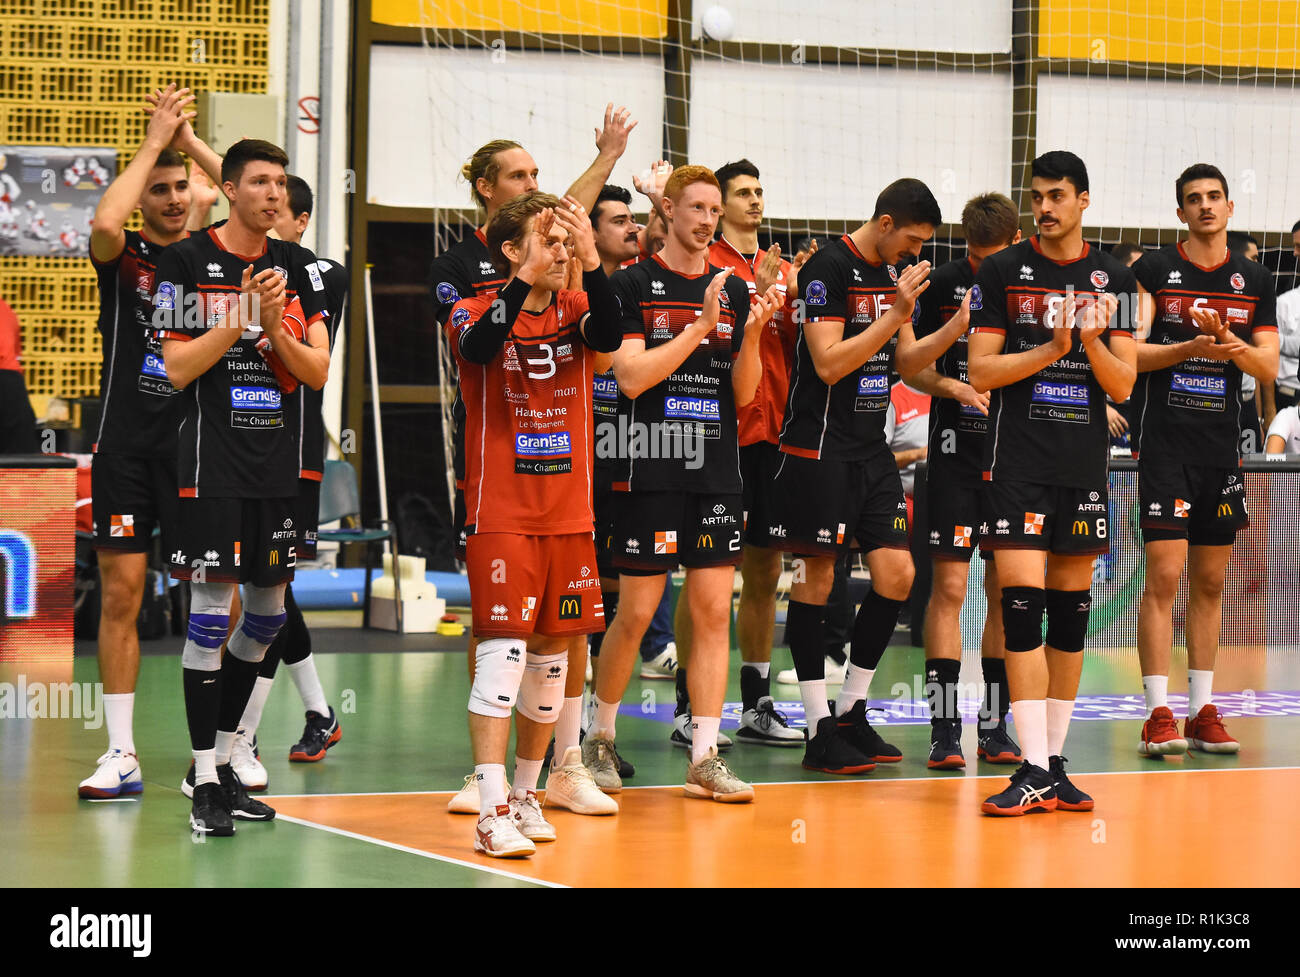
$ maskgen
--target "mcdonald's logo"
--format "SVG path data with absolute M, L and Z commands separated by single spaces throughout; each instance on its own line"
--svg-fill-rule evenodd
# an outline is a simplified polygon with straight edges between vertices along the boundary
M 572 620 L 581 619 L 582 615 L 581 602 L 581 595 L 565 595 L 560 599 L 558 617 L 562 620 Z
M 1227 503 L 1219 503 L 1217 510 L 1217 517 L 1230 516 L 1233 514 L 1233 509 L 1231 504 Z
M 703 533 L 698 536 L 696 547 L 698 549 L 712 549 L 714 545 L 711 534 L 707 533 Z
M 905 516 L 895 516 L 893 520 L 893 529 L 907 532 L 907 521 Z
M 280 556 L 279 551 L 273 549 L 269 555 L 269 566 L 278 566 L 280 561 Z
M 1090 530 L 1089 523 L 1085 520 L 1074 520 L 1072 527 L 1072 535 L 1090 535 Z

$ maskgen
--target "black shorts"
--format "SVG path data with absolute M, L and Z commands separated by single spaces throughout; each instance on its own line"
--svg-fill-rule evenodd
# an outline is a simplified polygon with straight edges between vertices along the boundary
M 612 543 L 614 535 L 615 498 L 618 493 L 613 492 L 609 479 L 605 473 L 597 471 L 595 475 L 593 506 L 596 556 L 599 577 L 615 578 L 619 575 L 613 563 Z
M 932 469 L 927 469 L 926 516 L 929 529 L 928 552 L 932 558 L 965 562 L 969 562 L 978 546 L 984 558 L 988 557 L 987 549 L 983 544 L 983 536 L 989 527 L 984 523 L 983 506 L 984 483 L 980 480 L 953 476 Z
M 467 517 L 464 490 L 458 486 L 455 490 L 453 513 L 453 523 L 454 549 L 456 558 L 462 562 L 466 562 L 467 536 L 465 526 Z
M 177 532 L 169 558 L 171 575 L 176 579 L 197 580 L 201 569 L 204 582 L 247 583 L 268 588 L 292 580 L 297 557 L 298 533 L 295 521 L 299 499 L 291 497 L 271 499 L 186 498 L 179 499 Z
M 1087 489 L 1013 481 L 985 482 L 984 497 L 984 521 L 990 530 L 980 545 L 989 549 L 1026 549 L 1041 550 L 1060 555 L 1093 555 L 1108 552 L 1110 531 L 1107 488 Z
M 739 565 L 741 558 L 742 497 L 737 494 L 697 494 L 681 492 L 615 491 L 613 563 L 621 574 L 650 575 L 674 571 L 679 565 L 687 569 Z
M 738 448 L 742 481 L 742 495 L 744 515 L 744 541 L 746 545 L 767 546 L 767 527 L 772 524 L 770 520 L 772 502 L 771 493 L 773 481 L 783 456 L 777 445 L 765 440 Z
M 804 556 L 839 556 L 856 542 L 864 553 L 878 548 L 909 549 L 908 511 L 899 473 L 892 454 L 885 453 L 868 460 L 843 461 L 810 459 L 782 452 L 780 464 L 771 487 L 771 517 L 763 533 L 761 545 Z
M 1243 475 L 1239 469 L 1210 466 L 1184 465 L 1142 457 L 1139 466 L 1140 523 L 1144 541 L 1176 539 L 1187 539 L 1191 545 L 1231 545 L 1237 532 L 1249 526 Z
M 296 525 L 299 532 L 298 559 L 315 560 L 317 555 L 319 516 L 321 482 L 301 477 L 299 481 L 299 493 L 296 510 L 297 514 Z
M 96 453 L 92 461 L 93 548 L 135 552 L 150 552 L 155 527 L 161 528 L 164 548 L 170 548 L 176 527 L 178 498 L 176 460 L 174 455 L 163 458 Z

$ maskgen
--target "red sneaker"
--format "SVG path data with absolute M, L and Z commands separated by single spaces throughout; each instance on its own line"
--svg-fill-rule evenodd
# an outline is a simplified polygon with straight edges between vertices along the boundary
M 1187 740 L 1179 736 L 1178 727 L 1171 710 L 1167 707 L 1157 707 L 1152 712 L 1149 719 L 1143 724 L 1139 749 L 1140 755 L 1147 756 L 1178 755 L 1185 753 L 1188 746 Z
M 1227 733 L 1217 708 L 1212 704 L 1205 704 L 1194 718 L 1189 717 L 1184 724 L 1184 736 L 1192 749 L 1203 752 L 1221 754 L 1238 753 L 1240 744 Z

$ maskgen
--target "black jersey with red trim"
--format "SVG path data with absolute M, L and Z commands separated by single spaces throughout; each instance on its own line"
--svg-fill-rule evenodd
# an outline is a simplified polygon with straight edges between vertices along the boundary
M 1196 358 L 1138 376 L 1139 396 L 1142 402 L 1139 450 L 1142 458 L 1233 468 L 1240 463 L 1241 397 L 1242 370 L 1233 362 Z M 1209 268 L 1192 263 L 1180 242 L 1146 254 L 1133 266 L 1138 282 L 1154 297 L 1155 305 L 1151 333 L 1146 341 L 1153 345 L 1169 345 L 1189 341 L 1201 333 L 1190 314 L 1192 307 L 1211 308 L 1238 338 L 1249 344 L 1257 331 L 1277 331 L 1274 282 L 1267 268 L 1238 254 L 1226 253 L 1221 263 Z
M 1019 382 L 991 390 L 988 434 L 985 439 L 984 478 L 993 481 L 1016 481 L 1090 489 L 1106 487 L 1109 438 L 1104 391 L 1095 377 L 1076 331 L 1070 353 Z M 1042 255 L 1036 235 L 985 259 L 977 275 L 970 304 L 971 334 L 986 332 L 1005 336 L 1003 352 L 1010 355 L 1039 347 L 1051 339 L 1069 288 L 1076 294 L 1077 315 L 1082 316 L 1084 304 L 1106 291 L 1119 297 L 1119 306 L 1102 340 L 1121 334 L 1135 340 L 1136 280 L 1131 270 L 1115 258 L 1084 243 L 1080 257 L 1063 263 Z
M 434 259 L 431 268 L 430 278 L 437 322 L 440 328 L 444 327 L 456 302 L 472 297 L 494 295 L 505 283 L 506 277 L 493 265 L 482 230 L 477 228 L 472 233 Z M 465 472 L 465 461 L 463 429 L 466 415 L 458 386 L 452 409 L 453 425 L 453 461 L 454 475 L 458 486 L 463 487 Z
M 929 419 L 928 470 L 961 477 L 979 479 L 983 470 L 984 439 L 988 429 L 988 418 L 977 409 L 951 398 L 935 396 L 932 401 Z M 937 332 L 959 311 L 965 295 L 975 281 L 975 271 L 968 256 L 941 265 L 929 277 L 929 286 L 917 300 L 914 333 L 918 340 Z M 934 362 L 937 373 L 968 384 L 968 334 L 963 334 Z
M 323 390 L 315 390 L 306 384 L 299 384 L 297 396 L 301 399 L 300 430 L 300 477 L 318 481 L 322 479 L 326 448 L 324 423 L 322 414 L 324 394 Z M 318 258 L 314 263 L 307 266 L 308 279 L 314 288 L 318 276 L 324 286 L 323 305 L 328 314 L 325 322 L 329 335 L 329 347 L 332 351 L 348 290 L 349 278 L 346 267 L 339 262 Z
M 894 336 L 856 370 L 829 386 L 818 376 L 802 323 L 791 370 L 790 387 L 779 445 L 784 452 L 815 459 L 864 460 L 888 451 L 883 431 L 890 400 L 890 377 L 897 340 Z M 863 332 L 891 308 L 897 288 L 897 271 L 895 266 L 867 261 L 847 235 L 816 252 L 801 269 L 798 282 L 804 316 L 807 322 L 832 321 L 844 323 L 843 339 L 849 339 Z
M 703 494 L 741 493 L 737 412 L 731 382 L 733 360 L 741 346 L 749 308 L 748 286 L 734 275 L 725 281 L 717 324 L 671 375 L 632 400 L 619 391 L 617 448 L 613 487 L 625 491 L 684 491 Z M 684 275 L 674 271 L 658 255 L 616 272 L 610 279 L 623 313 L 623 335 L 643 338 L 647 350 L 669 342 L 702 315 L 705 290 L 720 269 L 708 263 L 700 275 Z
M 90 256 L 97 275 L 100 308 L 97 326 L 103 338 L 103 361 L 101 373 L 101 418 L 94 446 L 94 452 L 153 457 L 174 458 L 179 417 L 177 392 L 169 381 L 162 360 L 161 345 L 151 326 L 153 285 L 158 261 L 168 247 L 148 240 L 138 231 L 126 230 L 123 251 L 112 261 L 100 262 Z
M 255 345 L 264 336 L 260 327 L 247 329 L 222 358 L 181 392 L 182 414 L 178 432 L 178 480 L 181 497 L 275 498 L 297 496 L 299 472 L 300 397 L 284 394 L 266 361 Z M 286 301 L 300 300 L 305 328 L 329 317 L 324 305 L 325 287 L 318 271 L 308 270 L 317 261 L 309 249 L 284 241 L 268 238 L 259 256 L 242 256 L 227 251 L 217 240 L 217 224 L 167 249 L 158 265 L 154 297 L 154 323 L 161 339 L 193 340 L 214 326 L 238 302 L 242 271 L 251 264 L 254 273 L 273 268 L 286 277 Z

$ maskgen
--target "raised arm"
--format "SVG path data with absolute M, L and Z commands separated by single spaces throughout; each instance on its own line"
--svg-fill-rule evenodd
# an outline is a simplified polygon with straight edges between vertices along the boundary
M 598 154 L 590 166 L 568 189 L 567 195 L 574 197 L 589 213 L 594 207 L 601 189 L 608 181 L 618 160 L 625 152 L 629 135 L 638 122 L 630 119 L 630 110 L 620 106 L 615 112 L 613 102 L 607 104 L 602 128 L 595 131 Z

